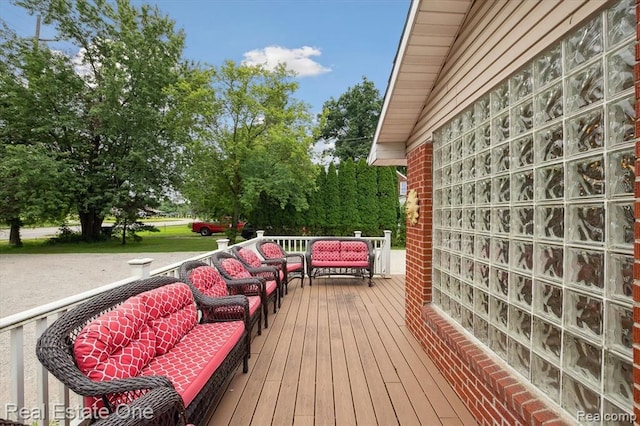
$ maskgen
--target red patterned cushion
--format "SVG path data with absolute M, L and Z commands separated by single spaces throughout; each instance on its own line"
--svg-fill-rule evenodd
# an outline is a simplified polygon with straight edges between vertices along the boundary
M 246 248 L 242 248 L 238 250 L 238 252 L 239 256 L 248 264 L 253 267 L 261 267 L 262 265 L 261 261 L 260 260 L 256 254 L 251 250 Z
M 341 260 L 346 261 L 368 261 L 368 248 L 365 242 L 359 241 L 343 241 L 341 245 Z
M 189 275 L 189 279 L 199 291 L 208 296 L 215 297 L 227 296 L 229 293 L 226 284 L 220 274 L 215 268 L 208 266 L 201 266 L 192 270 Z
M 218 368 L 241 337 L 244 331 L 244 323 L 240 321 L 200 324 L 196 326 L 178 343 L 172 349 L 169 353 L 155 358 L 142 370 L 141 375 L 159 375 L 168 377 L 184 400 L 185 406 L 189 405 L 200 391 L 214 372 Z
M 276 289 L 277 288 L 277 284 L 275 280 L 270 280 L 272 281 L 267 281 L 265 285 L 267 295 L 271 295 Z
M 155 335 L 156 343 L 156 355 L 162 355 L 169 351 L 186 334 L 197 324 L 197 314 L 194 300 L 191 291 L 185 283 L 174 283 L 141 294 L 146 305 L 149 317 L 148 323 Z
M 275 258 L 280 258 L 284 257 L 284 253 L 281 248 L 278 244 L 269 242 L 270 243 L 266 243 L 262 244 L 261 249 L 264 254 L 265 257 L 270 259 Z
M 303 270 L 303 264 L 300 262 L 296 262 L 298 263 L 287 263 L 287 271 L 290 272 L 295 271 L 299 271 Z
M 340 241 L 336 240 L 335 241 L 329 240 L 324 241 L 318 241 L 313 243 L 312 250 L 312 259 L 315 261 L 340 261 Z
M 231 277 L 236 279 L 247 278 L 251 278 L 251 275 L 240 261 L 236 259 L 227 258 L 222 261 L 221 265 L 225 270 Z

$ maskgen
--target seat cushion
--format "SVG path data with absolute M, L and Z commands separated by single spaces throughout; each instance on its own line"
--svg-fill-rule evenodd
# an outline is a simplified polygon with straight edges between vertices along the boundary
M 283 258 L 285 254 L 278 244 L 270 242 L 261 245 L 260 248 L 265 257 L 269 259 Z
M 226 284 L 218 271 L 214 268 L 210 266 L 201 266 L 192 270 L 189 274 L 189 279 L 194 286 L 202 293 L 207 296 L 215 298 L 216 297 L 228 296 L 229 294 Z
M 277 282 L 274 280 L 269 280 L 271 281 L 267 281 L 265 285 L 267 295 L 271 295 L 277 288 Z
M 244 261 L 246 263 L 252 267 L 258 268 L 263 266 L 261 261 L 256 254 L 256 253 L 249 249 L 245 248 L 238 249 L 238 254 Z
M 294 263 L 287 263 L 287 271 L 290 272 L 295 272 L 302 271 L 303 269 L 303 264 L 300 262 L 296 262 Z
M 155 358 L 141 371 L 141 375 L 156 375 L 168 377 L 174 385 L 177 391 L 182 397 L 186 407 L 192 402 L 214 372 L 222 363 L 226 357 L 241 338 L 245 329 L 243 321 L 226 322 L 199 324 L 190 330 L 188 334 L 165 354 Z
M 369 254 L 368 246 L 364 242 L 360 241 L 342 241 L 340 248 L 340 260 L 350 262 L 352 261 L 359 262 L 367 262 Z
M 316 261 L 324 262 L 329 261 L 340 261 L 340 241 L 336 240 L 324 240 L 320 241 L 313 242 L 311 253 L 314 265 Z
M 250 278 L 251 274 L 249 272 L 240 261 L 236 259 L 227 258 L 221 261 L 221 265 L 230 277 L 237 279 L 246 278 Z

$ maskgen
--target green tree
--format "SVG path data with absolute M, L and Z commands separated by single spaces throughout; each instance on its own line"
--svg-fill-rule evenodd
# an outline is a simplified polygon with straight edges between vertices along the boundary
M 379 211 L 378 222 L 380 229 L 380 233 L 384 230 L 389 230 L 393 231 L 393 235 L 397 234 L 398 223 L 399 219 L 399 200 L 397 192 L 397 175 L 394 167 L 378 167 L 378 193 Z
M 274 72 L 259 66 L 236 65 L 233 61 L 227 61 L 218 69 L 214 69 L 212 84 L 215 91 L 215 98 L 212 103 L 213 118 L 209 124 L 210 135 L 208 139 L 197 142 L 190 148 L 190 162 L 182 192 L 190 201 L 196 213 L 205 217 L 230 216 L 234 224 L 240 217 L 249 217 L 262 198 L 277 203 L 282 210 L 289 205 L 299 212 L 308 208 L 307 193 L 314 188 L 315 168 L 310 160 L 311 140 L 309 136 L 311 119 L 306 105 L 296 100 L 293 96 L 298 86 L 284 66 L 279 66 Z M 235 241 L 235 228 L 229 238 Z
M 60 40 L 78 49 L 74 57 L 56 53 L 38 54 L 42 61 L 34 66 L 25 53 L 15 49 L 16 55 L 4 55 L 10 62 L 14 76 L 23 86 L 20 90 L 24 96 L 10 95 L 6 100 L 11 111 L 17 111 L 10 127 L 38 129 L 36 133 L 21 132 L 22 143 L 44 142 L 60 156 L 65 158 L 73 176 L 71 195 L 80 219 L 84 240 L 99 239 L 103 218 L 113 209 L 124 209 L 140 202 L 147 205 L 155 204 L 162 198 L 164 191 L 175 183 L 178 176 L 178 157 L 185 143 L 195 134 L 201 110 L 193 100 L 206 98 L 206 86 L 194 92 L 192 87 L 208 80 L 199 77 L 199 72 L 183 62 L 184 33 L 174 29 L 174 22 L 149 5 L 134 7 L 126 0 L 20 0 L 15 3 L 24 7 L 31 13 L 41 15 L 45 24 L 54 25 Z M 33 46 L 39 53 L 48 51 L 47 46 L 42 43 Z M 61 70 L 56 74 L 50 71 L 53 63 Z
M 357 190 L 357 206 L 360 213 L 361 230 L 365 236 L 379 236 L 378 221 L 378 216 L 379 204 L 378 202 L 377 167 L 368 165 L 366 159 L 360 159 L 357 164 L 356 172 Z
M 326 186 L 326 169 L 318 164 L 317 170 L 315 190 L 310 193 L 308 198 L 309 202 L 309 208 L 304 213 L 305 223 L 303 224 L 312 235 L 320 235 L 324 234 L 324 229 L 326 222 L 326 210 L 324 206 L 324 194 L 323 192 Z
M 354 162 L 350 158 L 340 163 L 338 171 L 338 184 L 340 196 L 341 232 L 342 235 L 349 235 L 355 230 L 361 230 L 361 225 L 360 214 L 357 203 L 356 171 Z
M 374 83 L 363 77 L 362 82 L 351 87 L 337 99 L 332 98 L 324 103 L 322 112 L 318 117 L 319 124 L 315 131 L 316 140 L 334 141 L 335 145 L 332 154 L 341 161 L 351 158 L 355 161 L 368 156 L 372 141 L 380 114 L 383 100 Z
M 341 223 L 340 202 L 341 197 L 339 187 L 337 171 L 335 164 L 332 162 L 328 165 L 324 188 L 320 188 L 324 197 L 324 201 L 323 205 L 325 212 L 325 218 L 324 231 L 329 235 L 338 235 Z

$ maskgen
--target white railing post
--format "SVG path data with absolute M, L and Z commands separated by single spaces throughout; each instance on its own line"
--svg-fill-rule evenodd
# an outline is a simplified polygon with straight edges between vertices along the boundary
M 362 231 L 354 231 L 354 236 L 358 238 L 361 238 L 362 236 Z
M 150 258 L 141 258 L 137 259 L 133 259 L 127 262 L 131 267 L 132 276 L 142 279 L 150 277 L 151 265 L 154 259 Z
M 391 248 L 391 241 L 392 231 L 388 230 L 384 230 L 384 242 L 383 249 L 381 255 L 381 260 L 383 268 L 383 277 L 390 273 L 390 268 L 391 258 L 390 254 Z
M 264 235 L 265 231 L 263 230 L 259 230 L 257 231 L 256 232 L 256 237 L 262 239 L 260 238 L 264 238 Z
M 219 239 L 215 241 L 217 241 L 218 249 L 223 250 L 227 249 L 230 240 L 228 239 Z
M 50 425 L 49 416 L 49 392 L 48 379 L 49 377 L 47 369 L 41 364 L 37 366 L 37 391 L 38 397 L 37 401 L 39 406 L 43 409 L 42 425 Z M 43 334 L 47 327 L 47 317 L 37 320 L 36 321 L 36 334 L 38 338 Z
M 11 353 L 10 378 L 10 394 L 11 402 L 16 404 L 19 410 L 25 405 L 24 396 L 24 354 L 23 327 L 19 326 L 10 330 L 10 349 Z M 17 421 L 21 421 L 24 419 L 18 410 Z

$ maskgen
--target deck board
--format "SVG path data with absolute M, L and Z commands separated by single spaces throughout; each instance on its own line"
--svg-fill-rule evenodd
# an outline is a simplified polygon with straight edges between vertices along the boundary
M 474 425 L 474 418 L 404 325 L 404 276 L 391 276 L 386 278 L 376 278 L 371 288 L 361 279 L 328 277 L 315 279 L 313 286 L 300 287 L 300 279 L 292 282 L 277 314 L 269 313 L 269 328 L 263 330 L 262 336 L 254 336 L 248 374 L 237 371 L 208 425 L 394 425 Z

